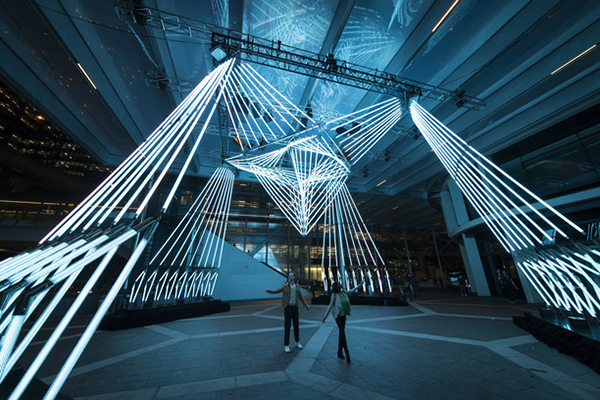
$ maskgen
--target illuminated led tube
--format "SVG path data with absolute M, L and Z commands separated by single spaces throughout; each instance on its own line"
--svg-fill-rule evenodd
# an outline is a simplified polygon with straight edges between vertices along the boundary
M 56 397 L 80 356 L 105 315 L 138 259 L 147 245 L 148 239 L 143 237 L 116 280 L 82 335 L 70 355 L 57 375 L 49 390 L 45 395 L 44 400 L 50 400 Z M 9 400 L 17 400 L 18 396 L 13 398 L 15 391 Z

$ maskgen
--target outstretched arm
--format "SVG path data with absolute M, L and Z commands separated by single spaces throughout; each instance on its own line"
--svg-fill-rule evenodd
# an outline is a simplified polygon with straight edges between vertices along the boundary
M 325 323 L 327 317 L 331 311 L 333 307 L 333 304 L 335 300 L 335 296 L 333 293 L 331 296 L 330 304 L 329 302 L 328 308 L 327 308 L 323 318 L 323 323 Z
M 277 289 L 273 290 L 266 289 L 268 290 L 265 291 L 269 294 L 274 294 L 281 293 L 283 290 L 283 286 Z
M 358 285 L 353 288 L 346 291 L 344 291 L 348 294 L 355 294 L 356 291 L 364 284 L 364 280 L 362 280 Z
M 299 295 L 299 299 L 300 297 L 301 301 L 307 309 L 308 310 L 310 310 L 310 308 L 305 299 L 304 296 L 303 297 L 300 291 Z

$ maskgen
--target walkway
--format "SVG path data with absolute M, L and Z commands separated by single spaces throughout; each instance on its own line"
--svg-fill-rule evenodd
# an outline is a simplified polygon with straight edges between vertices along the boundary
M 294 349 L 289 355 L 283 352 L 282 314 L 278 300 L 233 303 L 229 313 L 116 332 L 101 331 L 97 333 L 61 392 L 78 400 L 199 399 L 414 399 L 589 399 L 600 399 L 600 376 L 587 367 L 538 341 L 512 323 L 511 317 L 536 308 L 523 302 L 512 306 L 502 299 L 463 297 L 451 292 L 423 291 L 424 301 L 410 303 L 409 307 L 354 306 L 347 327 L 352 364 L 337 359 L 337 329 L 333 320 L 321 323 L 325 306 L 312 306 L 310 311 L 301 309 L 301 338 L 305 346 L 302 350 Z M 38 374 L 47 382 L 52 375 L 52 367 L 47 367 Z M 77 334 L 74 330 L 64 341 L 76 340 Z

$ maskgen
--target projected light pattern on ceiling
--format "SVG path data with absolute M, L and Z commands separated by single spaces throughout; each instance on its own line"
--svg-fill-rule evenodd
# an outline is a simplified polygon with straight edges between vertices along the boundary
M 252 2 L 249 28 L 248 32 L 256 36 L 275 41 L 280 41 L 284 44 L 313 52 L 320 52 L 322 41 L 326 36 L 338 2 L 334 0 L 317 0 L 310 2 L 302 2 L 282 0 L 260 0 Z M 298 103 L 302 96 L 304 89 L 309 78 L 301 75 L 273 68 L 258 66 L 257 70 L 261 75 L 275 86 L 281 88 L 283 94 L 294 103 Z
M 507 252 L 511 254 L 517 267 L 543 299 L 546 305 L 595 317 L 600 309 L 600 287 L 597 280 L 600 275 L 600 251 L 570 240 L 567 245 L 544 245 L 555 241 L 548 233 L 555 231 L 567 240 L 567 235 L 557 224 L 566 225 L 580 234 L 586 234 L 583 230 L 507 174 L 436 119 L 414 100 L 410 106 L 411 114 L 416 125 L 465 196 Z
M 421 0 L 422 1 L 404 0 L 377 2 L 359 0 L 353 10 L 346 24 L 334 51 L 336 59 L 360 65 L 366 65 L 383 71 L 401 48 L 402 44 L 407 40 L 407 34 L 413 26 L 430 7 L 431 1 Z M 344 114 L 354 111 L 366 93 L 364 90 L 325 81 L 320 81 L 316 89 L 311 104 L 316 114 Z

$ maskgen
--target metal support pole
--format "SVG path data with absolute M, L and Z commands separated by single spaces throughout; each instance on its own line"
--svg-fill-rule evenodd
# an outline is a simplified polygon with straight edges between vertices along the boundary
M 440 257 L 436 239 L 435 234 L 432 230 L 432 235 L 437 258 L 440 270 L 440 279 L 442 283 L 442 287 L 444 288 L 446 287 L 445 283 L 444 274 Z
M 336 245 L 336 249 L 338 265 L 338 269 L 341 277 L 341 281 L 342 287 L 345 291 L 347 288 L 345 272 L 345 263 L 343 251 L 342 230 L 341 213 L 339 204 L 339 200 L 336 196 L 336 215 L 338 231 L 339 231 L 337 236 L 338 242 Z
M 244 229 L 244 233 L 243 248 L 244 253 L 246 252 L 247 238 L 247 227 L 248 221 L 249 220 L 245 219 Z
M 406 237 L 406 233 L 404 228 L 403 227 L 403 232 L 405 245 L 408 261 L 410 275 L 413 275 L 412 267 L 411 262 L 409 250 L 407 241 Z
M 269 244 L 268 240 L 265 244 L 265 264 L 269 265 L 268 264 L 268 254 L 269 248 Z M 269 235 L 269 219 L 267 219 L 266 225 L 266 229 L 267 233 L 266 236 L 268 239 Z

